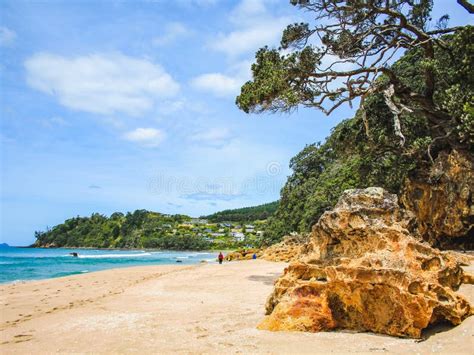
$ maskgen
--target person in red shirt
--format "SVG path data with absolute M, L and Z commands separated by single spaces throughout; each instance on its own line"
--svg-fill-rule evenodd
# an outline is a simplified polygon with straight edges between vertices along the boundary
M 220 264 L 222 264 L 224 257 L 224 256 L 221 251 L 218 256 L 219 265 Z

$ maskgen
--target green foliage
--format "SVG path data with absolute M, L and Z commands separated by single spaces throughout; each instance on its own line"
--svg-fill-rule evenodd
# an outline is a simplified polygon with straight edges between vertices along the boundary
M 276 210 L 278 206 L 278 201 L 277 201 L 257 206 L 235 209 L 221 211 L 208 216 L 202 217 L 207 219 L 212 222 L 249 222 L 259 220 L 264 220 L 271 216 Z
M 288 25 L 283 32 L 280 49 L 263 47 L 256 54 L 256 60 L 252 67 L 252 79 L 242 86 L 240 95 L 236 99 L 237 106 L 246 113 L 253 112 L 273 111 L 288 112 L 301 105 L 318 109 L 329 115 L 341 105 L 360 98 L 363 103 L 373 94 L 384 93 L 391 109 L 391 116 L 398 120 L 399 111 L 412 112 L 417 116 L 424 116 L 428 121 L 426 138 L 421 139 L 418 143 L 427 144 L 432 155 L 447 148 L 473 148 L 473 83 L 474 31 L 472 26 L 447 27 L 448 15 L 442 16 L 436 23 L 432 23 L 433 0 L 403 0 L 391 1 L 379 0 L 361 1 L 293 0 L 293 4 L 310 13 L 314 19 L 313 23 L 297 23 Z M 401 52 L 405 58 L 391 68 L 391 63 Z M 398 129 L 393 133 L 403 141 L 403 134 Z
M 474 114 L 473 110 L 474 104 L 474 40 L 474 26 L 467 26 L 449 38 L 449 50 L 445 51 L 438 49 L 436 58 L 436 68 L 438 77 L 442 83 L 436 93 L 437 102 L 440 102 L 444 109 L 454 118 L 457 125 L 453 130 L 453 135 L 462 143 L 472 149 L 474 145 Z
M 280 203 L 277 210 L 273 216 L 269 218 L 263 243 L 270 244 L 279 241 L 283 235 L 295 231 L 303 233 L 309 231 L 324 211 L 333 208 L 343 190 L 350 188 L 362 188 L 372 186 L 381 186 L 393 193 L 399 193 L 407 176 L 415 175 L 421 176 L 428 174 L 431 163 L 427 154 L 429 146 L 433 157 L 442 150 L 449 149 L 449 145 L 441 140 L 434 142 L 437 138 L 436 129 L 427 116 L 414 112 L 400 115 L 401 130 L 406 138 L 405 144 L 402 148 L 395 138 L 393 124 L 393 115 L 385 103 L 382 93 L 373 93 L 365 99 L 364 110 L 359 109 L 354 118 L 343 121 L 332 130 L 331 134 L 323 144 L 309 144 L 290 161 L 290 168 L 294 171 L 281 191 Z M 437 84 L 434 95 L 435 103 L 448 113 L 456 126 L 450 127 L 457 149 L 472 149 L 474 130 L 474 99 L 473 71 L 474 47 L 470 38 L 474 37 L 474 27 L 468 26 L 454 34 L 442 39 L 449 49 L 436 48 L 435 60 L 428 63 L 422 56 L 418 50 L 410 51 L 393 65 L 392 69 L 404 84 L 414 92 L 423 92 L 425 89 L 421 67 L 431 65 L 436 75 Z
M 211 216 L 215 222 L 222 220 L 237 222 L 233 225 L 216 223 L 193 219 L 185 215 L 165 215 L 144 210 L 137 210 L 131 213 L 124 214 L 119 212 L 114 213 L 108 218 L 96 212 L 89 217 L 80 217 L 72 218 L 44 232 L 35 232 L 36 241 L 32 246 L 37 247 L 65 247 L 98 248 L 142 249 L 191 250 L 231 249 L 254 246 L 260 244 L 261 232 L 265 227 L 265 221 L 259 220 L 267 217 L 277 208 L 277 201 L 265 205 L 221 212 Z M 250 223 L 256 228 L 249 231 L 236 226 Z M 233 235 L 232 232 L 246 233 L 244 239 Z
M 316 92 L 306 84 L 315 65 L 319 63 L 319 59 L 320 55 L 311 47 L 307 47 L 300 52 L 293 53 L 287 56 L 280 55 L 278 50 L 265 47 L 259 50 L 256 54 L 256 63 L 252 65 L 253 81 L 249 81 L 242 86 L 241 93 L 236 99 L 236 103 L 240 109 L 247 113 L 252 112 L 261 112 L 267 110 L 279 110 L 288 111 L 300 104 L 304 103 L 310 105 L 313 101 Z
M 395 193 L 399 191 L 406 176 L 416 167 L 416 163 L 408 157 L 401 155 L 395 150 L 374 149 L 378 146 L 367 145 L 368 139 L 361 128 L 362 124 L 360 116 L 349 120 L 344 121 L 334 128 L 331 135 L 325 143 L 321 145 L 312 144 L 307 146 L 292 160 L 290 166 L 294 170 L 281 192 L 280 204 L 274 215 L 269 219 L 265 235 L 265 244 L 271 244 L 280 240 L 282 236 L 293 231 L 304 233 L 309 231 L 323 213 L 333 207 L 344 190 L 352 188 L 362 188 L 372 186 L 383 186 L 388 190 Z M 390 134 L 391 126 L 381 127 L 374 125 L 370 130 L 374 140 L 383 141 Z M 417 137 L 410 137 L 410 141 L 419 145 Z
M 413 1 L 409 0 L 388 1 L 382 0 L 360 1 L 330 1 L 324 0 L 302 1 L 294 0 L 292 5 L 297 5 L 314 15 L 314 23 L 296 23 L 288 25 L 281 36 L 281 49 L 261 48 L 256 54 L 256 61 L 252 68 L 253 79 L 245 84 L 236 100 L 237 105 L 245 112 L 259 112 L 269 110 L 287 111 L 299 105 L 313 107 L 329 112 L 341 103 L 350 101 L 357 97 L 365 97 L 367 93 L 375 91 L 377 87 L 374 83 L 381 74 L 387 71 L 387 65 L 398 50 L 403 49 L 423 48 L 425 57 L 431 58 L 430 47 L 440 34 L 424 32 L 431 20 L 432 0 Z M 347 64 L 350 69 L 346 70 L 334 66 L 322 65 L 322 63 L 334 62 L 336 57 L 341 64 Z M 446 25 L 447 16 L 443 16 L 438 23 L 438 28 Z M 281 54 L 279 49 L 292 50 L 289 54 Z M 398 83 L 394 76 L 390 76 L 390 80 Z M 408 43 L 407 38 L 413 41 Z
M 44 232 L 35 232 L 36 241 L 34 245 L 38 247 L 52 245 L 60 247 L 120 248 L 154 248 L 176 250 L 191 249 L 200 250 L 210 248 L 210 243 L 204 239 L 195 235 L 187 235 L 179 233 L 172 233 L 172 227 L 190 219 L 190 217 L 179 215 L 165 215 L 144 210 L 137 210 L 132 213 L 125 214 L 118 212 L 114 213 L 108 218 L 102 215 L 95 213 L 88 217 L 80 217 L 72 218 Z

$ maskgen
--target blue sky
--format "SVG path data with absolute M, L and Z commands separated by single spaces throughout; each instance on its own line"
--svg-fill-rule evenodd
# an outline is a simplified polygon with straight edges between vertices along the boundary
M 255 51 L 263 45 L 277 45 L 283 28 L 289 23 L 303 20 L 305 15 L 284 1 L 270 0 L 219 1 L 215 0 L 147 1 L 1 1 L 0 27 L 1 123 L 1 241 L 16 245 L 25 245 L 34 242 L 34 232 L 59 223 L 72 216 L 146 209 L 167 213 L 181 213 L 197 216 L 224 209 L 254 205 L 276 200 L 289 172 L 288 161 L 307 144 L 324 140 L 334 125 L 353 114 L 349 108 L 341 108 L 329 118 L 314 110 L 302 109 L 290 115 L 245 115 L 233 104 L 240 87 L 249 77 L 249 70 Z M 453 23 L 467 22 L 466 14 L 451 1 L 438 1 L 436 13 L 450 13 Z

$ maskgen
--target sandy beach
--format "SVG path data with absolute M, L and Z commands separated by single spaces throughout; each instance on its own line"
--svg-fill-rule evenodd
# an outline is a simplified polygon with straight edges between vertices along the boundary
M 420 353 L 472 354 L 474 350 L 474 316 L 466 320 L 459 326 L 452 328 L 439 327 L 426 333 L 426 341 L 417 341 L 367 333 L 333 332 L 312 334 L 295 332 L 272 332 L 257 330 L 256 326 L 264 316 L 264 303 L 272 289 L 274 280 L 281 274 L 286 264 L 253 260 L 220 264 L 204 264 L 189 266 L 152 266 L 117 269 L 53 279 L 1 286 L 1 353 L 49 353 L 53 352 L 82 353 L 262 353 L 268 354 L 295 353 Z M 460 292 L 474 303 L 474 285 L 463 285 Z

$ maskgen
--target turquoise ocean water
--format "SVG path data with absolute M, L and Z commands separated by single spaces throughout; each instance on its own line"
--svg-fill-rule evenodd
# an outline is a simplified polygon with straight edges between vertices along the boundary
M 198 263 L 202 260 L 215 261 L 217 253 L 184 251 L 177 252 L 173 251 L 135 251 L 113 250 L 73 249 L 38 249 L 9 247 L 0 249 L 0 283 L 6 283 L 25 280 L 45 279 L 121 267 L 148 265 L 164 265 L 168 264 L 185 265 Z M 78 252 L 79 258 L 68 254 L 72 252 Z

